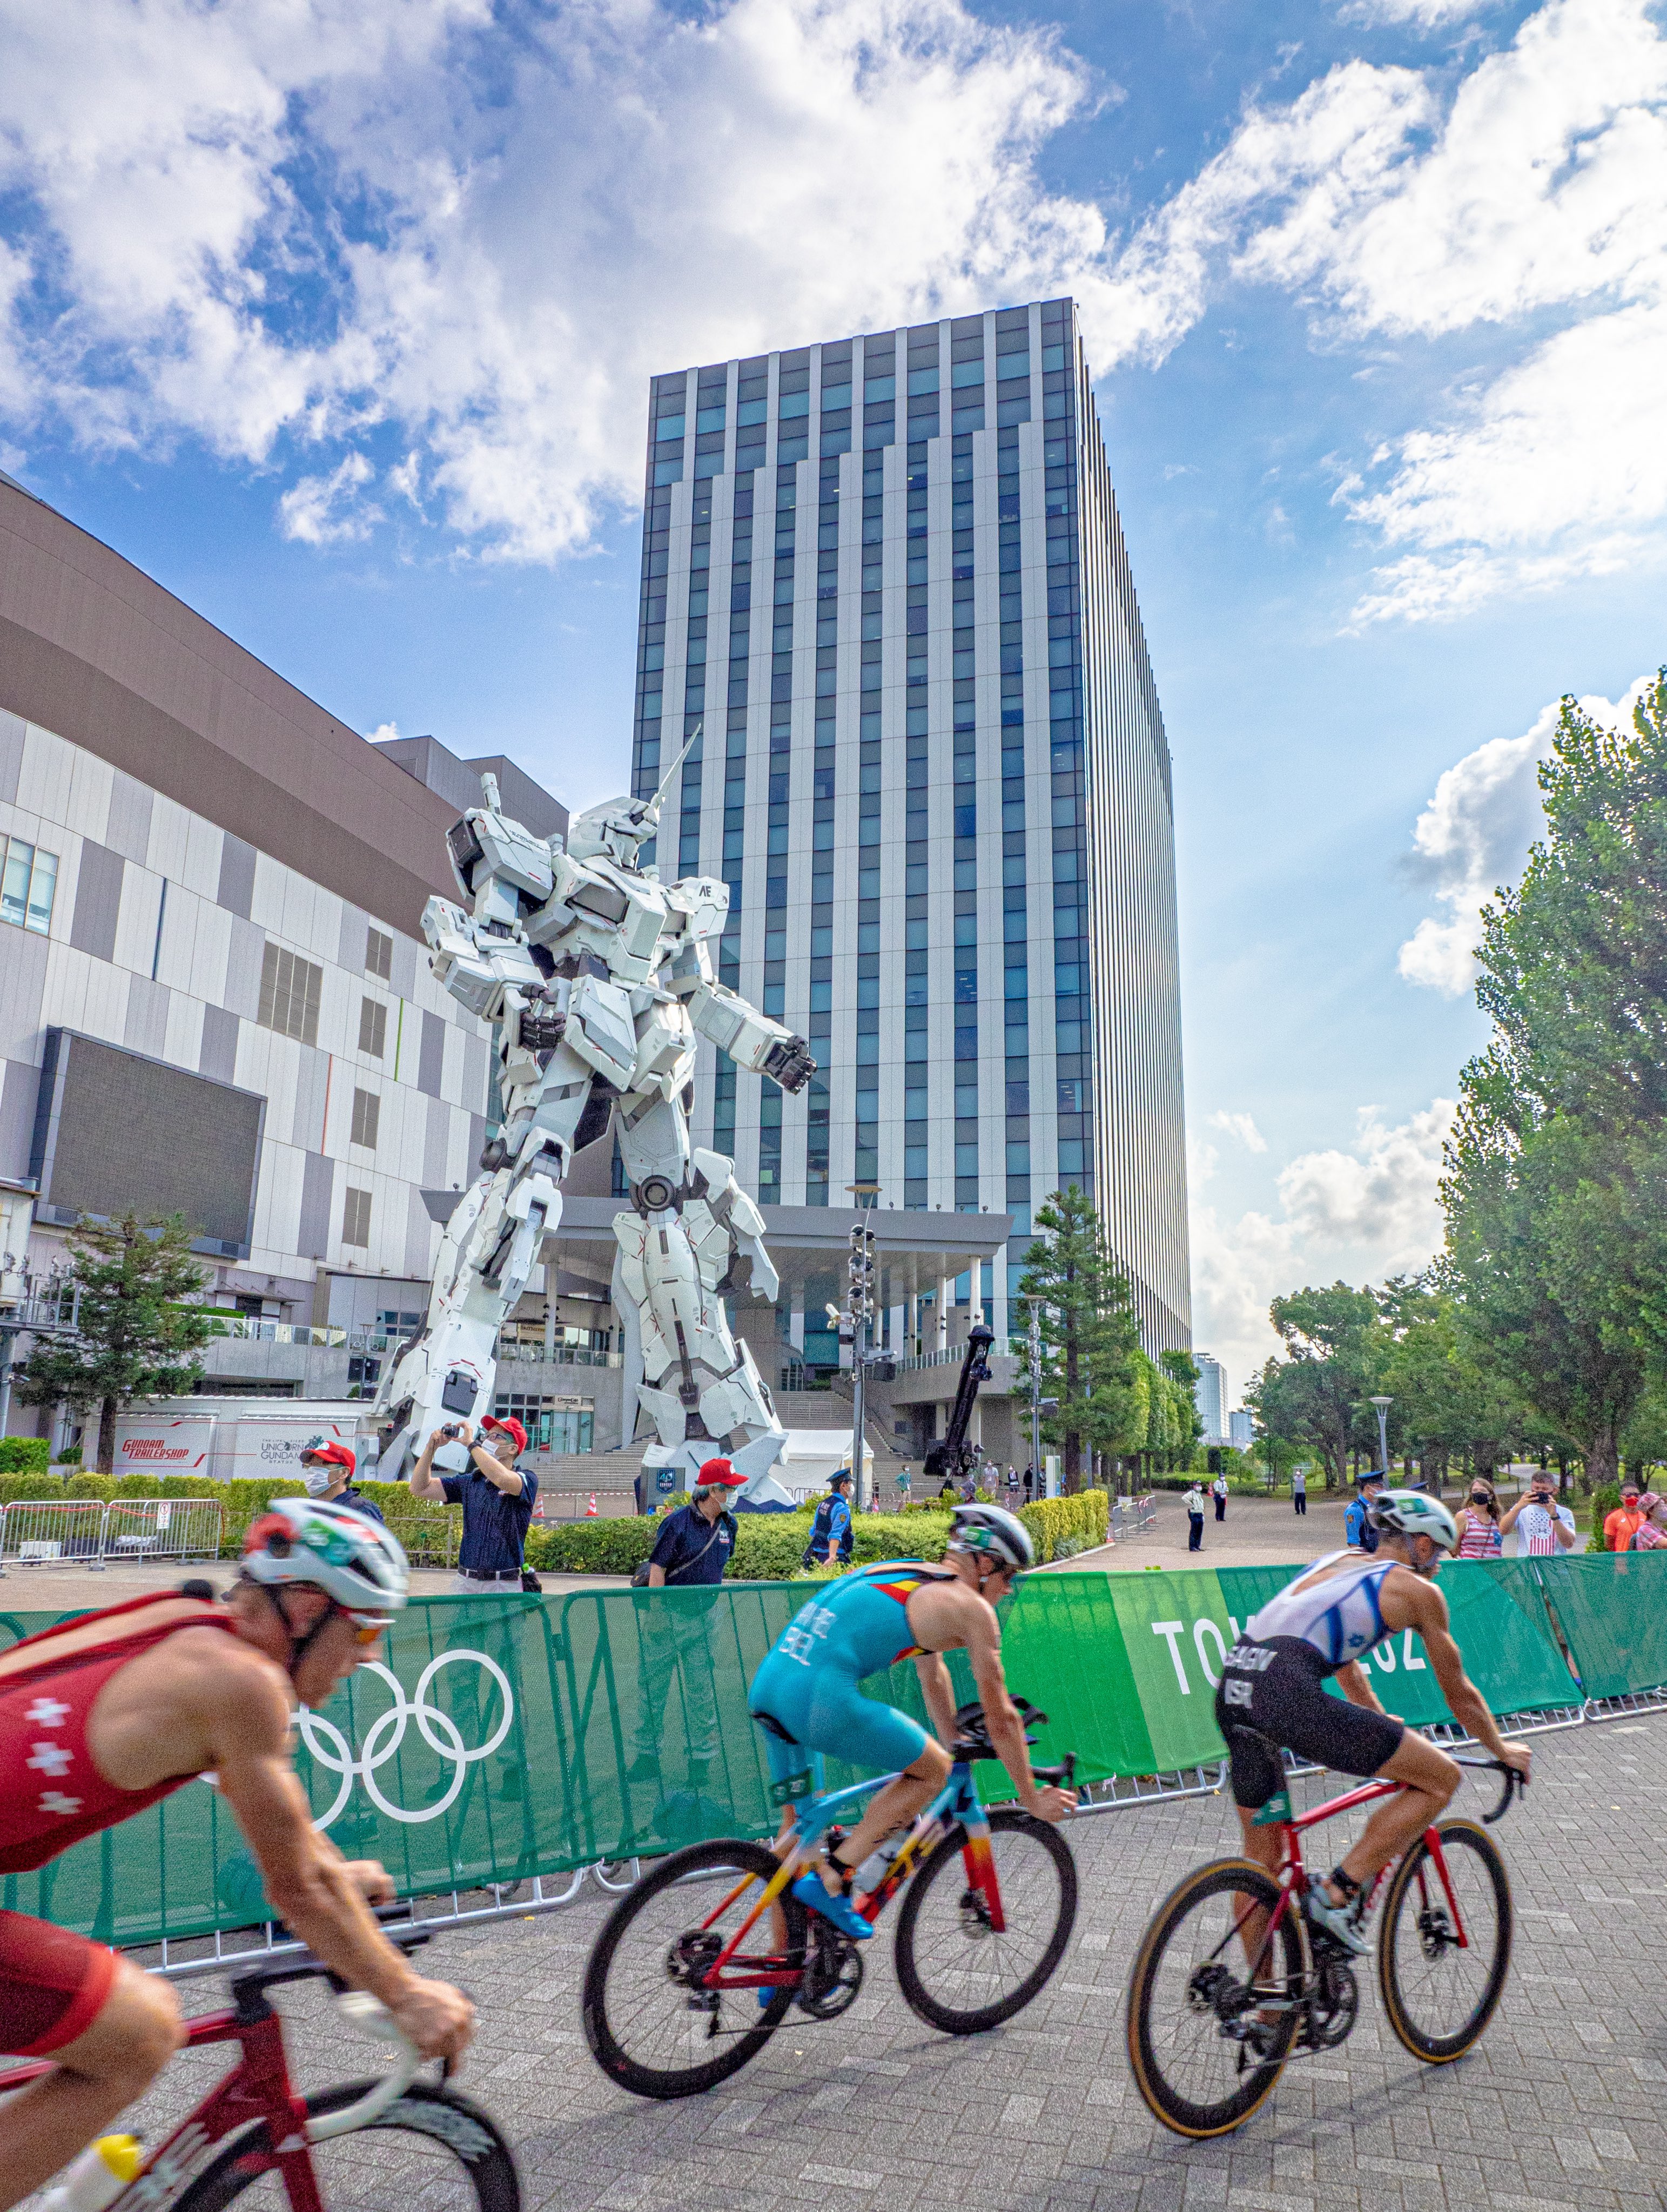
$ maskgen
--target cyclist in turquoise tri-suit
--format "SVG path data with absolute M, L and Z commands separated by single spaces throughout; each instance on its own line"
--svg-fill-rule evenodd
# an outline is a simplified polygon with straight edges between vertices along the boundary
M 786 1808 L 780 1847 L 785 1850 L 793 1826 L 792 1800 L 821 1789 L 821 1755 L 830 1752 L 856 1765 L 897 1772 L 897 1778 L 878 1793 L 860 1825 L 794 1886 L 794 1894 L 859 1941 L 873 1930 L 849 1900 L 852 1875 L 889 1832 L 906 1825 L 943 1788 L 950 1774 L 955 1703 L 944 1651 L 965 1648 L 994 1744 L 1026 1811 L 1055 1823 L 1075 1807 L 1074 1792 L 1037 1785 L 1031 1777 L 1023 1720 L 1006 1690 L 995 1606 L 1035 1559 L 1028 1533 L 1015 1516 L 998 1507 L 978 1504 L 957 1506 L 943 1565 L 900 1560 L 859 1569 L 818 1589 L 784 1632 L 752 1680 L 749 1710 L 765 1733 L 772 1779 Z M 861 1694 L 860 1681 L 904 1658 L 914 1658 L 936 1740 L 910 1717 Z

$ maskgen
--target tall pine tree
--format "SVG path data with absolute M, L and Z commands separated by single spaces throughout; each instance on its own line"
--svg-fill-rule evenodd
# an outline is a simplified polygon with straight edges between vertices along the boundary
M 1085 1452 L 1089 1449 L 1135 1449 L 1144 1440 L 1146 1401 L 1141 1388 L 1139 1331 L 1127 1284 L 1110 1258 L 1098 1212 L 1079 1186 L 1072 1185 L 1049 1197 L 1034 1216 L 1036 1234 L 1019 1287 L 1019 1298 L 1040 1304 L 1044 1392 L 1059 1401 L 1043 1425 L 1047 1439 L 1063 1447 L 1063 1488 L 1072 1493 L 1081 1488 Z

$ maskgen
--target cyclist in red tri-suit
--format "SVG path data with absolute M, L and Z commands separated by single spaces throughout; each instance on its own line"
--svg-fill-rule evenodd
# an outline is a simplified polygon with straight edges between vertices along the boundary
M 455 1988 L 420 1978 L 380 1930 L 368 1905 L 392 1894 L 386 1872 L 374 1862 L 349 1863 L 317 1832 L 289 1752 L 295 1704 L 318 1705 L 365 1659 L 406 1596 L 409 1571 L 401 1547 L 385 1528 L 334 1504 L 284 1498 L 250 1526 L 240 1577 L 228 1601 L 161 1592 L 59 1624 L 0 1655 L 0 1876 L 36 1869 L 80 1838 L 115 1825 L 198 1776 L 212 1771 L 252 1851 L 274 1910 L 346 1983 L 380 1999 L 424 2056 L 458 2056 L 473 2034 L 473 2008 Z M 0 2109 L 0 2212 L 37 2189 L 148 2087 L 182 2039 L 172 1990 L 100 1944 L 20 1913 L 0 1911 L 0 2051 L 58 2063 Z

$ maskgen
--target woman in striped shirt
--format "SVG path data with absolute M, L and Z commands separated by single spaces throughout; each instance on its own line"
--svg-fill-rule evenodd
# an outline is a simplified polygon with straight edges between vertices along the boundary
M 1461 1559 L 1480 1559 L 1500 1556 L 1502 1545 L 1499 1505 L 1492 1484 L 1479 1476 L 1473 1483 L 1469 1503 L 1457 1514 L 1461 1538 L 1457 1556 Z

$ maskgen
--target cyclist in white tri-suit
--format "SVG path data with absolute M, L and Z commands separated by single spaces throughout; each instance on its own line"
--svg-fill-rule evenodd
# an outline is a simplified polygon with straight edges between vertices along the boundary
M 1357 1954 L 1370 1948 L 1361 1922 L 1374 1877 L 1441 1814 L 1461 1779 L 1459 1766 L 1436 1746 L 1384 1711 L 1360 1663 L 1380 1642 L 1407 1629 L 1418 1633 L 1453 1716 L 1495 1757 L 1528 1779 L 1531 1755 L 1525 1746 L 1506 1743 L 1465 1669 L 1434 1575 L 1459 1542 L 1456 1521 L 1444 1504 L 1421 1492 L 1395 1489 L 1371 1499 L 1367 1510 L 1379 1539 L 1377 1553 L 1336 1552 L 1317 1561 L 1248 1620 L 1242 1638 L 1227 1656 L 1216 1698 L 1216 1717 L 1230 1750 L 1232 1783 L 1246 1856 L 1278 1874 L 1281 1846 L 1276 1826 L 1258 1822 L 1257 1814 L 1284 1786 L 1276 1746 L 1348 1775 L 1389 1778 L 1407 1786 L 1384 1800 L 1325 1883 L 1311 1883 L 1305 1902 L 1311 1918 Z M 1329 1695 L 1323 1684 L 1334 1675 L 1343 1698 Z

